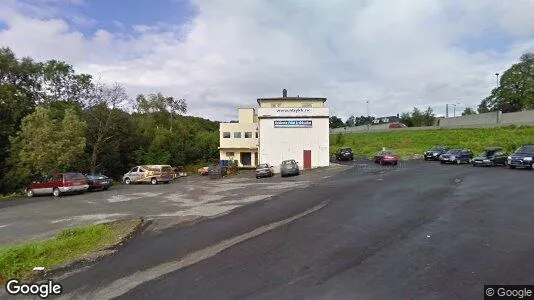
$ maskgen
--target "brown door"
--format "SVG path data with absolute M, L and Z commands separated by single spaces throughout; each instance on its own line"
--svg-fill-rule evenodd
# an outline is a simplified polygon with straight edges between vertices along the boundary
M 311 169 L 311 150 L 305 150 L 303 151 L 304 157 L 304 169 Z

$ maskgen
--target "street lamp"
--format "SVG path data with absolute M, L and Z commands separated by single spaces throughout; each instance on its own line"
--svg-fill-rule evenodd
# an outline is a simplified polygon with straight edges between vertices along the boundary
M 368 130 L 370 130 L 370 122 L 371 124 L 369 109 L 369 102 L 367 99 L 366 103 L 367 109 L 367 118 Z
M 499 73 L 495 73 L 497 85 L 498 88 L 500 86 L 499 77 L 500 74 Z

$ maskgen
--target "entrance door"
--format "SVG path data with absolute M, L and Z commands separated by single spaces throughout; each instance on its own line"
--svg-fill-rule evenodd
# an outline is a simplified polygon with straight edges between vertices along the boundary
M 305 150 L 303 151 L 304 161 L 304 169 L 311 169 L 311 150 Z
M 241 160 L 241 164 L 244 166 L 251 166 L 252 159 L 251 156 L 251 152 L 241 152 L 240 155 Z
M 255 162 L 254 166 L 257 166 L 258 164 L 258 152 L 254 152 Z

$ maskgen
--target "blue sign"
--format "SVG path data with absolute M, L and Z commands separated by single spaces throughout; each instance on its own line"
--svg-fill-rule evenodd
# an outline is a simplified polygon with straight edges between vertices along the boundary
M 274 123 L 274 127 L 277 128 L 311 128 L 312 126 L 312 120 L 275 120 Z

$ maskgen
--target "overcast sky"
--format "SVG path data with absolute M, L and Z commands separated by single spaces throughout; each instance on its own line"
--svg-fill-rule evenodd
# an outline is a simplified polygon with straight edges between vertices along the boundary
M 534 0 L 226 0 L 0 0 L 0 45 L 12 48 L 18 56 L 30 56 L 40 60 L 61 59 L 74 65 L 79 72 L 89 73 L 102 80 L 125 84 L 132 97 L 139 93 L 162 92 L 167 95 L 187 99 L 190 114 L 223 121 L 237 118 L 237 107 L 256 106 L 255 98 L 278 96 L 285 87 L 289 95 L 327 97 L 331 113 L 344 119 L 352 114 L 367 115 L 365 101 L 369 100 L 371 115 L 386 116 L 429 106 L 442 115 L 447 103 L 458 104 L 459 110 L 466 106 L 475 107 L 496 85 L 495 73 L 504 71 L 526 51 L 534 51 Z

